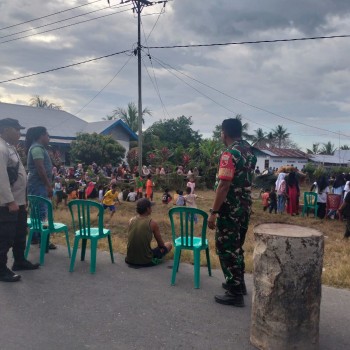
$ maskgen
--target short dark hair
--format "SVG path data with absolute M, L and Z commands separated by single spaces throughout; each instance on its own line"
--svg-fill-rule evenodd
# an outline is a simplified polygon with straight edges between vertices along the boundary
M 240 120 L 236 118 L 231 118 L 229 119 L 225 119 L 222 123 L 222 130 L 228 137 L 233 138 L 237 138 L 242 136 L 242 124 Z
M 148 211 L 146 210 L 152 206 L 152 203 L 146 198 L 140 198 L 136 203 L 136 209 L 137 213 L 141 215 L 147 212 Z
M 116 189 L 117 187 L 117 185 L 116 184 L 112 184 L 111 187 L 112 189 Z

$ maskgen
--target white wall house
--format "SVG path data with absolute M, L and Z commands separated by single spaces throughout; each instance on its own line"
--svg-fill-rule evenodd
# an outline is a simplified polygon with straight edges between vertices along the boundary
M 285 149 L 271 148 L 267 149 L 259 148 L 255 148 L 254 152 L 257 158 L 257 166 L 259 166 L 260 171 L 271 168 L 278 168 L 283 165 L 292 165 L 296 167 L 300 170 L 307 164 L 308 160 L 308 155 L 303 152 L 299 150 L 289 149 Z

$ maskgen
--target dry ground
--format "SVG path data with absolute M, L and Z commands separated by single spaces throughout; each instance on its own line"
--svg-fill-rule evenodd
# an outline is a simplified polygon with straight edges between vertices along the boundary
M 323 284 L 345 288 L 350 288 L 350 265 L 348 261 L 350 254 L 350 241 L 342 239 L 345 228 L 345 223 L 337 220 L 322 220 L 313 218 L 312 214 L 308 217 L 272 214 L 263 211 L 258 191 L 252 194 L 254 199 L 253 212 L 245 244 L 246 268 L 246 272 L 252 272 L 252 258 L 254 246 L 254 238 L 253 229 L 255 225 L 267 222 L 280 222 L 294 224 L 317 229 L 323 232 L 325 236 L 325 249 L 323 279 Z M 104 220 L 111 230 L 113 238 L 113 247 L 115 252 L 126 254 L 127 234 L 127 228 L 129 219 L 135 214 L 135 203 L 123 202 L 118 208 L 117 212 L 110 222 L 109 214 L 106 210 Z M 154 199 L 157 204 L 153 208 L 153 212 L 152 217 L 159 223 L 163 237 L 165 241 L 171 240 L 171 231 L 167 211 L 173 205 L 166 206 L 161 203 L 161 193 L 156 193 Z M 214 191 L 198 191 L 197 194 L 203 198 L 197 200 L 198 208 L 208 212 L 213 200 L 214 195 Z M 68 224 L 72 234 L 70 213 L 67 208 L 60 207 L 54 212 L 55 221 Z M 212 266 L 219 269 L 219 262 L 215 252 L 214 235 L 214 231 L 207 230 L 207 236 L 209 240 Z M 192 262 L 192 254 L 188 252 L 182 255 L 182 261 Z M 53 239 L 53 241 L 64 245 L 65 241 L 60 234 Z M 98 248 L 108 250 L 107 240 L 101 240 Z M 201 261 L 205 265 L 205 258 L 203 254 Z M 171 252 L 168 258 L 173 259 L 173 253 Z

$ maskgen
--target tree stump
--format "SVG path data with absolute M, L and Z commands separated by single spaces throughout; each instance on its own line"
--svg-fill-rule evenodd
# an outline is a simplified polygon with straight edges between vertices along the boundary
M 321 278 L 323 262 L 324 241 L 323 234 L 317 230 L 300 226 L 276 223 L 260 224 L 254 228 L 256 243 L 254 251 L 254 280 L 251 331 L 250 338 L 252 344 L 259 349 L 280 350 L 287 350 L 291 349 L 306 350 L 319 349 L 319 327 L 321 292 Z

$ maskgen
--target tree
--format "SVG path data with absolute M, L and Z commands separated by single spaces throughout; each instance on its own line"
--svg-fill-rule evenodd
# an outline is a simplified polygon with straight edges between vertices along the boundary
M 29 105 L 34 107 L 52 109 L 61 110 L 62 108 L 61 106 L 57 105 L 54 103 L 50 102 L 47 100 L 43 99 L 38 95 L 34 95 L 30 100 Z
M 254 133 L 251 138 L 252 144 L 252 145 L 257 147 L 262 146 L 266 146 L 267 138 L 268 134 L 261 129 L 263 128 L 259 128 L 256 130 L 254 130 Z
M 342 145 L 341 147 L 340 145 L 340 150 L 350 150 L 350 147 L 347 145 Z
M 332 144 L 329 140 L 327 143 L 323 143 L 323 146 L 320 151 L 320 154 L 327 155 L 333 155 L 336 149 L 334 145 L 335 144 Z
M 120 107 L 114 110 L 113 109 L 113 114 L 102 119 L 109 120 L 114 120 L 119 118 L 125 122 L 129 127 L 131 130 L 137 133 L 138 129 L 138 109 L 135 103 L 131 102 L 127 104 L 129 105 L 128 106 L 126 111 L 125 109 Z M 142 114 L 142 122 L 144 125 L 144 118 L 143 118 L 146 114 L 150 116 L 152 115 L 150 110 L 147 107 L 143 109 Z
M 106 136 L 95 133 L 91 134 L 85 133 L 79 133 L 75 141 L 72 142 L 70 154 L 71 158 L 74 162 L 80 162 L 86 164 L 92 164 L 93 162 L 97 162 L 102 165 L 104 165 L 113 161 L 114 165 L 120 163 L 124 157 L 125 153 L 125 149 L 116 141 L 109 135 Z
M 312 145 L 312 149 L 307 149 L 307 154 L 311 154 L 315 155 L 320 154 L 321 150 L 320 152 L 319 144 L 320 145 L 319 143 L 315 143 Z
M 277 125 L 277 127 L 276 128 L 272 130 L 273 135 L 277 140 L 277 144 L 278 148 L 281 148 L 284 141 L 288 139 L 290 135 L 290 133 L 287 133 L 287 129 L 285 128 L 281 125 Z

